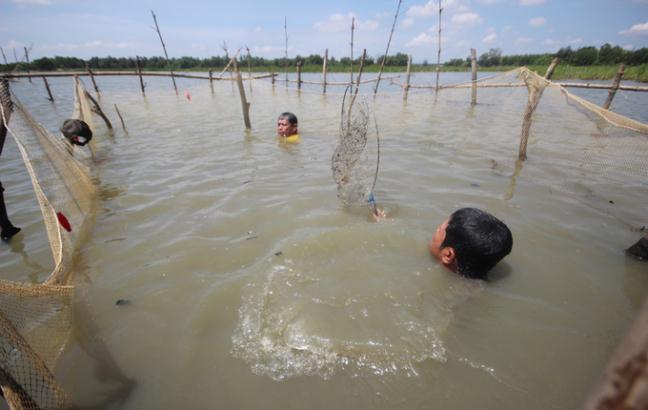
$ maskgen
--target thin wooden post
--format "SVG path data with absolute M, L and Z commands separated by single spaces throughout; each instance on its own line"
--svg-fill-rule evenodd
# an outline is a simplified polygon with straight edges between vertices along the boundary
M 0 103 L 2 111 L 0 117 L 0 156 L 2 152 L 7 133 L 7 129 L 5 126 L 5 121 L 8 125 L 13 109 L 13 103 L 12 103 L 9 85 L 9 81 L 4 78 L 0 78 Z
M 3 47 L 0 47 L 0 51 L 2 55 L 3 59 L 5 65 L 9 63 L 8 62 L 5 54 L 3 49 L 1 48 Z
M 350 52 L 350 84 L 352 88 L 354 82 L 353 69 L 353 46 L 355 23 L 355 17 L 352 17 L 351 30 Z
M 213 71 L 211 68 L 208 72 L 209 76 L 210 87 L 212 95 L 214 93 L 213 82 Z
M 604 109 L 609 109 L 617 91 L 620 85 L 620 83 L 624 74 L 625 66 L 622 62 L 619 67 L 618 71 L 615 76 L 612 87 L 609 91 L 608 96 L 603 106 Z
M 273 87 L 275 86 L 276 76 L 273 70 L 271 73 L 271 83 Z
M 288 44 L 287 23 L 287 16 L 285 16 L 284 24 L 285 38 L 285 60 L 284 65 L 285 75 L 285 79 L 286 87 L 288 84 Z
M 328 49 L 325 49 L 323 65 L 322 69 L 323 75 L 323 94 L 326 94 L 327 81 L 328 61 Z
M 374 95 L 377 93 L 385 63 L 388 53 L 390 45 L 395 28 L 395 25 L 398 17 L 401 4 L 403 0 L 399 0 L 396 12 L 394 18 L 392 27 L 388 41 L 385 53 L 383 57 L 377 78 L 374 90 Z
M 85 91 L 85 94 L 88 99 L 93 103 L 93 108 L 92 106 L 91 111 L 100 116 L 104 121 L 108 129 L 113 129 L 113 127 L 110 121 L 101 108 L 97 101 L 93 98 L 89 92 Z
M 45 87 L 49 97 L 48 98 L 52 103 L 54 100 L 54 98 L 50 89 L 47 79 L 45 75 L 42 76 L 44 83 Z
M 441 30 L 442 14 L 443 9 L 442 6 L 442 0 L 439 0 L 439 4 L 438 39 L 438 45 L 437 58 L 436 77 L 436 81 L 435 92 L 438 93 L 439 87 L 440 64 L 441 48 L 441 36 L 442 28 Z
M 251 129 L 251 125 L 249 115 L 250 102 L 247 102 L 242 77 L 240 71 L 238 70 L 238 66 L 236 66 L 236 81 L 238 86 L 241 102 L 243 114 L 244 122 L 246 129 Z
M 140 85 L 142 94 L 145 96 L 145 85 L 143 81 L 141 66 L 140 60 L 139 56 L 136 56 L 136 65 L 137 71 L 139 78 Z
M 407 68 L 404 86 L 403 87 L 403 93 L 404 91 L 403 98 L 405 100 L 407 100 L 408 94 L 410 87 L 411 67 L 412 60 L 412 56 L 410 55 L 409 54 L 408 59 Z
M 302 68 L 302 64 L 301 60 L 298 60 L 296 65 L 297 67 L 297 79 L 298 89 L 301 89 L 301 85 L 302 81 L 301 78 Z
M 544 77 L 545 79 L 550 80 L 553 74 L 555 69 L 559 62 L 559 58 L 555 57 L 557 58 L 554 58 L 547 69 L 547 70 Z
M 178 91 L 174 76 L 173 70 L 172 70 L 168 56 L 165 44 L 162 37 L 157 21 L 155 13 L 154 13 L 152 9 L 151 12 L 155 25 L 156 30 L 162 45 L 165 56 L 167 63 L 171 76 L 174 88 L 176 95 L 178 95 Z
M 30 64 L 29 55 L 27 47 L 24 47 L 25 58 L 27 66 L 27 73 L 30 74 L 30 70 L 29 66 Z M 29 82 L 32 83 L 32 81 L 31 77 L 28 77 Z
M 93 84 L 94 88 L 97 93 L 99 93 L 99 89 L 95 80 L 94 75 L 88 63 L 86 63 L 86 68 L 89 75 Z
M 477 100 L 477 66 L 476 49 L 471 48 L 471 69 L 472 89 L 471 104 L 476 106 Z
M 250 50 L 246 45 L 247 55 L 248 69 L 248 73 L 249 87 L 251 93 L 252 91 L 252 83 L 251 64 L 251 57 Z
M 533 114 L 538 105 L 546 84 L 539 87 L 527 84 L 528 92 L 528 102 L 524 112 L 523 123 L 521 134 L 521 138 L 518 157 L 519 161 L 524 161 L 527 157 L 526 152 L 532 119 Z M 559 58 L 554 58 L 548 68 L 545 74 L 545 79 L 549 80 L 553 74 L 555 68 L 559 62 Z
M 120 120 L 122 127 L 125 133 L 126 132 L 127 132 L 125 124 L 122 116 L 116 104 L 114 104 L 114 107 Z

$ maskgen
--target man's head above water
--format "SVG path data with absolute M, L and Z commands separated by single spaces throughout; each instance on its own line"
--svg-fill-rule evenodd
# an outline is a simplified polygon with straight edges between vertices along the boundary
M 462 208 L 452 214 L 438 226 L 429 244 L 430 253 L 445 266 L 451 270 L 469 278 L 480 279 L 486 279 L 488 271 L 492 268 L 502 259 L 511 252 L 513 242 L 512 235 L 508 227 L 501 221 L 487 212 L 473 208 Z
M 277 120 L 277 131 L 278 135 L 284 137 L 288 137 L 293 135 L 298 134 L 298 119 L 293 113 L 289 112 L 285 112 L 280 114 Z

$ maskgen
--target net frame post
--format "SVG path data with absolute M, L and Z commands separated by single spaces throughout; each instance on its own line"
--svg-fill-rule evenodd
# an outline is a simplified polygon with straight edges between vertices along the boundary
M 603 106 L 604 109 L 609 109 L 611 105 L 617 91 L 619 89 L 620 83 L 623 77 L 625 69 L 625 64 L 621 63 L 615 76 L 613 82 L 612 87 L 609 89 L 607 98 Z

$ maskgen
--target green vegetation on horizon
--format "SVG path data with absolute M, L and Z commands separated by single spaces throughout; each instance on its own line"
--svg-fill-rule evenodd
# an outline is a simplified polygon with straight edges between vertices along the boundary
M 553 58 L 557 57 L 561 60 L 552 79 L 571 79 L 604 80 L 613 78 L 617 71 L 619 62 L 627 64 L 624 79 L 633 81 L 648 82 L 648 47 L 630 51 L 606 43 L 598 49 L 594 47 L 583 47 L 573 51 L 570 47 L 560 49 L 556 54 L 535 54 L 503 56 L 500 49 L 491 49 L 478 57 L 479 71 L 505 71 L 521 66 L 527 66 L 542 75 Z M 136 58 L 93 57 L 86 61 L 80 58 L 55 56 L 37 59 L 29 63 L 0 64 L 0 72 L 50 71 L 83 71 L 87 66 L 94 70 L 110 71 L 115 70 L 136 70 Z M 267 59 L 253 56 L 239 56 L 237 60 L 241 71 L 268 72 L 295 72 L 297 63 L 301 63 L 303 72 L 322 72 L 323 57 L 315 53 L 305 57 Z M 173 58 L 168 62 L 162 57 L 139 57 L 141 69 L 148 71 L 168 71 L 169 67 L 175 71 L 207 71 L 211 69 L 217 74 L 227 65 L 229 58 L 225 56 L 215 56 L 203 59 L 188 57 Z M 408 56 L 402 52 L 386 57 L 384 72 L 405 72 Z M 471 62 L 469 56 L 465 59 L 452 59 L 441 66 L 441 71 L 469 71 Z M 329 59 L 328 71 L 334 73 L 349 72 L 351 60 L 347 57 L 337 59 L 333 57 Z M 382 55 L 376 58 L 366 57 L 364 72 L 379 72 Z M 413 64 L 412 72 L 427 72 L 436 71 L 436 66 L 425 60 L 420 64 Z M 359 58 L 353 61 L 354 72 L 359 69 Z

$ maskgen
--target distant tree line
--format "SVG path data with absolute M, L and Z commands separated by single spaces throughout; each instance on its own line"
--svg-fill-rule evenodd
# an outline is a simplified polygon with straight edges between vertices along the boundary
M 94 70 L 114 70 L 118 69 L 131 70 L 136 70 L 136 58 L 130 57 L 93 57 L 88 60 L 72 57 L 45 57 L 33 60 L 28 64 L 24 62 L 0 65 L 0 71 L 10 71 L 16 68 L 20 71 L 32 70 L 37 71 L 70 70 L 80 70 L 89 67 Z M 152 57 L 140 57 L 140 67 L 144 70 L 167 70 L 170 66 L 172 70 L 224 68 L 228 63 L 230 58 L 223 56 L 215 56 L 203 59 L 185 56 L 178 58 L 171 58 L 168 63 L 163 57 L 156 56 Z M 237 59 L 240 69 L 247 69 L 248 63 L 252 67 L 274 67 L 280 69 L 287 66 L 291 68 L 295 67 L 298 61 L 305 65 L 322 65 L 323 57 L 317 54 L 313 54 L 303 57 L 298 55 L 294 58 L 281 58 L 269 59 L 253 56 L 240 55 Z M 388 55 L 385 61 L 385 66 L 403 66 L 407 65 L 408 55 L 401 53 L 393 55 Z M 351 58 L 345 57 L 338 59 L 331 57 L 328 61 L 329 66 L 348 66 Z M 381 64 L 383 56 L 375 57 L 368 57 L 364 60 L 366 65 L 372 65 Z M 360 57 L 353 61 L 354 66 L 358 66 L 360 62 Z
M 477 62 L 481 67 L 504 66 L 548 65 L 554 57 L 558 57 L 562 64 L 569 64 L 579 66 L 606 65 L 612 65 L 622 63 L 629 65 L 635 65 L 648 64 L 648 48 L 642 48 L 637 50 L 631 51 L 607 43 L 598 48 L 591 46 L 583 47 L 575 50 L 570 47 L 562 48 L 555 54 L 529 54 L 502 56 L 501 50 L 497 48 L 491 49 L 487 52 L 480 55 Z M 446 65 L 453 66 L 470 66 L 471 62 L 470 56 L 465 59 L 453 59 L 446 63 Z

